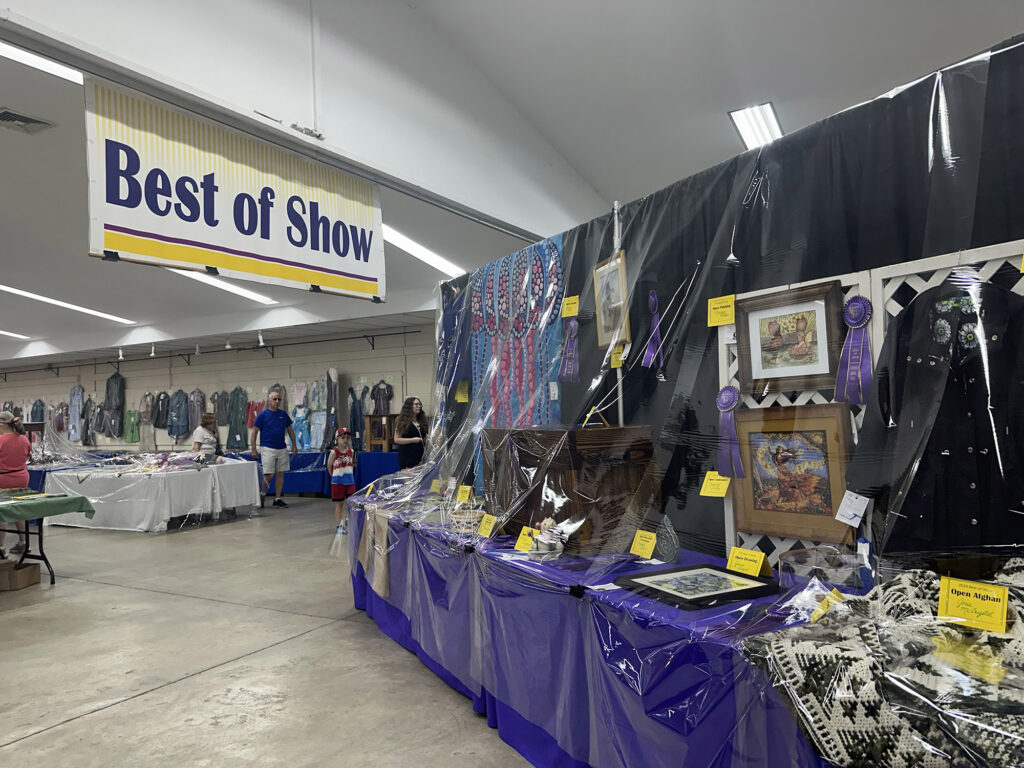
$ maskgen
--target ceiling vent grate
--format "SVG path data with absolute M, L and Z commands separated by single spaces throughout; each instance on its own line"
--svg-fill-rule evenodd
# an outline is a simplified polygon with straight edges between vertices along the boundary
M 54 123 L 22 114 L 16 112 L 4 107 L 0 107 L 0 127 L 18 131 L 28 134 L 34 134 L 54 126 Z

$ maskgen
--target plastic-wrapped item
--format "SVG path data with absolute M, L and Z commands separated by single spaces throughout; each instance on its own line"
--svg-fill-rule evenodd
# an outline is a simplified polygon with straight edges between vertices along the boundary
M 847 595 L 818 616 L 820 583 L 809 584 L 812 623 L 749 638 L 743 650 L 768 671 L 775 689 L 786 694 L 809 737 L 827 759 L 840 766 L 877 766 L 881 768 L 918 765 L 953 766 L 963 765 L 1016 766 L 1024 764 L 1024 558 L 1008 559 L 994 575 L 994 582 L 1010 587 L 1006 633 L 974 630 L 939 614 L 940 576 L 932 571 L 906 570 L 862 597 Z

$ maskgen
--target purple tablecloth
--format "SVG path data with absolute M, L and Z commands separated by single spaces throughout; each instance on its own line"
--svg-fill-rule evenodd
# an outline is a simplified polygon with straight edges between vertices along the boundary
M 387 569 L 391 581 L 386 597 L 375 593 L 357 559 L 365 499 L 350 505 L 350 549 L 355 606 L 368 612 L 385 634 L 413 652 L 445 682 L 469 697 L 503 739 L 534 764 L 546 766 L 818 766 L 827 765 L 814 752 L 761 671 L 742 656 L 736 643 L 769 599 L 688 613 L 623 590 L 606 591 L 580 590 L 577 585 L 604 585 L 627 571 L 660 567 L 608 561 L 605 566 L 579 570 L 571 558 L 542 563 L 509 558 L 510 543 L 500 539 L 468 552 L 459 550 L 447 532 L 429 524 L 388 521 Z M 716 562 L 704 555 L 681 552 L 680 564 Z

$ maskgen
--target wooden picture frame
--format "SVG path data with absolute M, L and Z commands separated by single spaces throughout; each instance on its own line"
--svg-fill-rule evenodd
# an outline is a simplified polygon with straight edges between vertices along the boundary
M 833 388 L 843 341 L 842 288 L 839 280 L 736 300 L 736 332 L 740 390 L 760 398 L 770 392 L 826 389 Z
M 593 271 L 593 281 L 595 302 L 597 341 L 599 347 L 606 347 L 615 342 L 627 343 L 631 342 L 629 324 L 628 299 L 624 249 L 613 256 L 597 264 Z
M 845 475 L 851 450 L 850 412 L 846 403 L 736 410 L 735 418 L 741 458 L 746 478 L 733 478 L 732 487 L 733 512 L 736 530 L 817 542 L 841 542 L 851 530 L 849 526 L 833 519 L 845 492 Z

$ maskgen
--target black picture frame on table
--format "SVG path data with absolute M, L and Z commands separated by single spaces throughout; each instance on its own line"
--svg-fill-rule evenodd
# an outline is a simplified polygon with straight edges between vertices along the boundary
M 834 387 L 843 338 L 842 303 L 842 287 L 840 281 L 830 281 L 737 300 L 735 310 L 738 368 L 740 391 L 758 397 L 775 392 L 829 389 Z M 751 325 L 766 325 L 765 335 L 752 332 Z M 792 320 L 794 328 L 784 328 L 780 324 Z M 803 329 L 795 324 L 803 320 Z
M 762 577 L 736 573 L 716 565 L 703 564 L 690 566 L 666 568 L 620 577 L 615 580 L 615 585 L 644 597 L 650 598 L 686 610 L 698 610 L 723 604 L 773 595 L 779 591 L 778 582 Z

